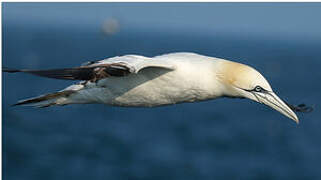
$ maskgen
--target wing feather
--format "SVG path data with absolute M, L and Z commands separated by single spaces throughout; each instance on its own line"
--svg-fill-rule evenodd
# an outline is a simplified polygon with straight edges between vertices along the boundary
M 142 56 L 130 55 L 125 56 L 111 58 L 104 60 L 100 61 L 96 61 L 92 63 L 88 63 L 87 65 L 83 65 L 79 67 L 58 69 L 38 70 L 19 69 L 15 69 L 3 68 L 3 72 L 7 72 L 11 73 L 22 72 L 44 77 L 51 78 L 69 80 L 83 80 L 88 81 L 95 82 L 101 79 L 107 78 L 112 76 L 117 77 L 126 76 L 132 73 L 137 73 L 141 70 L 148 67 L 154 67 L 170 69 L 175 69 L 172 65 L 167 64 L 163 62 L 157 61 L 152 60 L 152 58 L 147 58 Z

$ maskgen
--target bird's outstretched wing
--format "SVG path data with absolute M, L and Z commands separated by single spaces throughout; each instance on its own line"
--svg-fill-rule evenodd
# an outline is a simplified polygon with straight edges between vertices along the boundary
M 88 81 L 95 82 L 101 79 L 107 78 L 112 76 L 116 77 L 125 76 L 131 73 L 137 73 L 141 70 L 148 67 L 155 67 L 169 69 L 173 70 L 174 68 L 173 66 L 165 63 L 160 62 L 156 62 L 152 59 L 141 56 L 135 56 L 131 55 L 133 56 L 128 56 L 116 57 L 83 65 L 79 67 L 58 69 L 39 70 L 17 69 L 3 68 L 3 72 L 7 72 L 11 73 L 22 72 L 45 77 L 50 78 L 70 80 L 84 80 Z
M 112 76 L 124 76 L 129 74 L 130 72 L 128 68 L 126 66 L 113 64 L 105 64 L 107 65 L 89 66 L 79 67 L 69 68 L 59 69 L 37 70 L 19 69 L 14 69 L 4 68 L 3 71 L 6 72 L 13 73 L 20 72 L 29 73 L 34 75 L 41 76 L 49 78 L 61 79 L 70 80 L 86 80 L 95 81 Z

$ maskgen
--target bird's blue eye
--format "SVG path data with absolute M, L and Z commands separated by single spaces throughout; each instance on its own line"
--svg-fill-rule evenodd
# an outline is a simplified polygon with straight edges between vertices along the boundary
M 256 86 L 254 89 L 255 92 L 262 92 L 263 90 L 263 88 L 259 86 Z

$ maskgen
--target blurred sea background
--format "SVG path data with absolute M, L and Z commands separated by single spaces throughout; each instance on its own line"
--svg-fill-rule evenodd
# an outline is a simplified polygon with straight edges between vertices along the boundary
M 299 125 L 277 112 L 263 105 L 247 100 L 223 98 L 218 100 L 153 108 L 130 108 L 112 107 L 98 104 L 86 105 L 75 105 L 42 109 L 26 107 L 10 107 L 18 100 L 63 89 L 74 82 L 44 78 L 23 74 L 3 74 L 2 90 L 3 164 L 3 179 L 10 180 L 31 179 L 35 180 L 76 179 L 140 179 L 167 180 L 213 179 L 321 179 L 321 123 L 319 106 L 321 87 L 320 81 L 321 77 L 321 3 L 2 3 L 2 64 L 7 67 L 45 69 L 77 66 L 84 62 L 128 54 L 151 56 L 174 52 L 192 52 L 231 60 L 251 65 L 262 73 L 268 80 L 278 95 L 293 104 L 305 103 L 315 107 L 314 113 L 298 114 L 301 121 Z

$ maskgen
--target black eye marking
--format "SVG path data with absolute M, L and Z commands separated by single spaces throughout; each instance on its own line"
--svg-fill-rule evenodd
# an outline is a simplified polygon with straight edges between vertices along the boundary
M 260 86 L 254 86 L 256 87 L 250 90 L 244 89 L 242 89 L 248 92 L 258 92 L 262 93 L 266 93 L 270 92 L 266 90 Z
M 253 90 L 253 91 L 260 92 L 262 91 L 262 88 L 260 86 L 256 86 Z
M 261 92 L 266 92 L 266 90 L 260 86 L 256 86 L 252 91 L 259 92 L 263 93 Z

